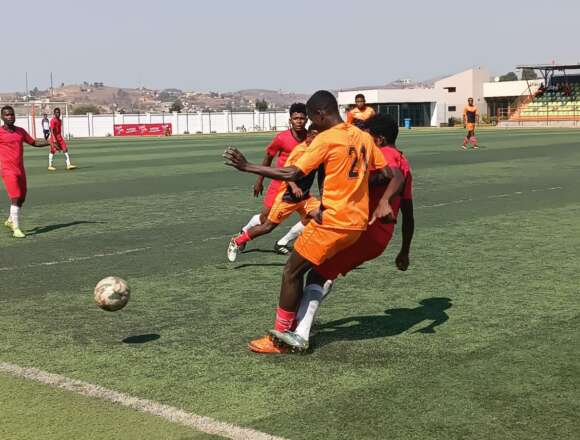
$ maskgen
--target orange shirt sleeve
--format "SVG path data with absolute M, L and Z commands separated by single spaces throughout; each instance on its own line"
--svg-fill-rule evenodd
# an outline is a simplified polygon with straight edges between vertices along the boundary
M 328 147 L 327 142 L 324 141 L 324 136 L 321 134 L 316 137 L 309 147 L 294 165 L 302 171 L 306 175 L 318 168 L 325 160 L 328 152 Z
M 372 171 L 384 168 L 389 165 L 384 156 L 382 152 L 376 145 L 372 137 L 368 134 L 366 134 L 365 144 L 369 146 L 368 151 L 368 170 Z
M 347 122 L 351 124 L 352 124 L 353 120 L 353 118 L 352 111 L 348 111 L 347 114 Z

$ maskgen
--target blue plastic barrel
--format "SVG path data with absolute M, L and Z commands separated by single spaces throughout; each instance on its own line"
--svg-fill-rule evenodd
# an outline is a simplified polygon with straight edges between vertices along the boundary
M 409 129 L 411 129 L 412 123 L 412 122 L 411 118 L 405 118 L 404 121 L 404 128 Z

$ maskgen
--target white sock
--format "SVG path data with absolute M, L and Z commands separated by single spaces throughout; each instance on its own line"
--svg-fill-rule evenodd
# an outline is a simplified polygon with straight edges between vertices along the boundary
M 19 219 L 20 207 L 15 205 L 11 205 L 10 212 L 10 218 L 12 222 L 14 228 L 19 228 Z
M 53 153 L 49 153 L 49 166 L 52 166 L 53 165 L 53 161 L 54 155 Z
M 295 332 L 297 334 L 307 341 L 309 340 L 310 332 L 313 323 L 323 297 L 323 288 L 316 284 L 309 284 L 304 289 L 303 295 L 296 318 L 298 322 Z
M 246 225 L 241 229 L 245 232 L 249 229 L 253 227 L 261 224 L 260 215 L 261 214 L 255 214 L 250 220 L 247 225 Z
M 70 153 L 66 152 L 63 154 L 65 155 L 66 165 L 69 166 L 70 166 L 71 163 L 69 154 Z
M 288 232 L 287 234 L 278 240 L 277 244 L 281 246 L 286 246 L 289 242 L 294 240 L 301 234 L 305 227 L 300 220 L 299 222 L 294 225 Z

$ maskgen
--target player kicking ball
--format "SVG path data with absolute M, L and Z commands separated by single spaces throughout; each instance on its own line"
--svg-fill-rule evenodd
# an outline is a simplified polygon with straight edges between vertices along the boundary
M 228 247 L 227 255 L 229 262 L 235 262 L 240 251 L 245 246 L 247 242 L 263 235 L 270 233 L 278 226 L 295 212 L 299 213 L 301 220 L 301 224 L 305 225 L 309 222 L 308 214 L 319 208 L 320 204 L 319 200 L 314 197 L 310 194 L 310 190 L 313 183 L 316 171 L 314 171 L 296 182 L 282 182 L 266 221 L 258 225 L 248 229 L 237 236 L 232 238 Z M 284 165 L 286 167 L 294 165 L 305 152 L 318 133 L 312 124 L 308 130 L 306 140 L 302 143 L 296 146 L 290 154 Z
M 356 242 L 369 224 L 391 217 L 392 211 L 389 201 L 399 190 L 404 178 L 398 169 L 391 169 L 370 135 L 341 119 L 336 98 L 328 91 L 318 91 L 312 95 L 307 104 L 308 117 L 320 131 L 308 149 L 293 166 L 278 169 L 250 164 L 237 149 L 229 148 L 224 154 L 226 164 L 245 172 L 249 172 L 275 179 L 295 182 L 323 165 L 325 173 L 320 214 L 315 221 L 310 221 L 297 240 L 283 271 L 281 291 L 275 319 L 274 328 L 281 333 L 290 330 L 295 321 L 297 310 L 303 295 L 303 277 L 312 267 L 319 266 L 327 260 Z M 376 169 L 389 182 L 374 212 L 369 217 L 369 174 Z M 279 353 L 282 349 L 275 346 L 271 336 L 267 335 L 249 342 L 250 350 L 261 353 Z
M 276 167 L 283 167 L 289 155 L 297 145 L 304 141 L 306 137 L 306 124 L 307 120 L 305 103 L 293 103 L 289 110 L 289 129 L 277 134 L 270 144 L 266 149 L 266 153 L 261 165 L 270 167 L 277 155 L 276 163 Z M 263 207 L 261 212 L 253 216 L 247 224 L 242 228 L 241 233 L 248 231 L 251 228 L 266 222 L 281 185 L 281 181 L 277 180 L 272 180 L 267 190 L 263 200 Z M 278 253 L 284 255 L 288 255 L 290 251 L 288 243 L 296 238 L 304 229 L 302 222 L 298 222 L 291 228 L 289 232 L 274 245 L 274 250 Z M 253 188 L 254 197 L 259 197 L 263 192 L 263 185 L 264 177 L 259 175 Z M 241 245 L 239 251 L 243 251 L 246 245 Z
M 477 123 L 479 123 L 479 110 L 474 104 L 473 98 L 468 98 L 468 104 L 465 106 L 463 114 L 463 120 L 464 126 L 467 130 L 467 134 L 461 147 L 463 150 L 467 150 L 467 144 L 471 143 L 473 150 L 478 149 L 477 140 L 475 133 L 475 128 Z
M 329 294 L 333 281 L 340 275 L 344 275 L 363 264 L 382 255 L 390 242 L 395 228 L 395 223 L 373 222 L 355 244 L 332 257 L 309 272 L 301 303 L 297 315 L 297 325 L 294 331 L 279 332 L 275 330 L 271 331 L 275 342 L 280 342 L 293 351 L 305 351 L 309 345 L 310 331 L 321 302 Z M 378 115 L 367 121 L 367 127 L 390 167 L 398 168 L 406 180 L 401 193 L 390 199 L 395 220 L 400 210 L 402 214 L 402 243 L 400 251 L 395 260 L 397 268 L 402 271 L 407 271 L 409 264 L 409 256 L 414 227 L 412 175 L 408 161 L 395 144 L 399 130 L 397 124 L 389 115 Z M 373 212 L 385 190 L 386 181 L 378 173 L 372 173 L 370 179 L 369 212 Z
M 70 157 L 68 151 L 68 147 L 62 135 L 62 128 L 61 111 L 59 108 L 55 108 L 53 112 L 53 117 L 50 122 L 50 147 L 48 171 L 57 171 L 53 164 L 54 155 L 58 152 L 62 152 L 65 156 L 67 170 L 75 170 L 77 167 L 71 163 Z
M 9 216 L 4 225 L 12 231 L 13 238 L 24 238 L 25 235 L 20 228 L 20 212 L 26 198 L 27 190 L 27 183 L 23 157 L 23 142 L 35 147 L 44 147 L 50 145 L 47 141 L 33 139 L 25 130 L 19 127 L 15 126 L 15 114 L 14 109 L 10 106 L 4 106 L 0 111 L 0 115 L 3 125 L 0 129 L 0 172 L 7 193 L 11 203 Z

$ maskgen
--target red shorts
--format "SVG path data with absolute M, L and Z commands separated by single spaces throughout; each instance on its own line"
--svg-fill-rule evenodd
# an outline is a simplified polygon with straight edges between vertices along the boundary
M 274 203 L 282 182 L 277 180 L 272 180 L 268 188 L 263 200 L 263 204 L 266 208 L 271 209 Z
M 338 253 L 314 269 L 317 272 L 323 277 L 329 280 L 334 280 L 340 275 L 344 276 L 349 272 L 366 262 L 374 259 L 380 256 L 384 251 L 388 245 L 391 237 L 386 240 L 378 241 L 365 231 L 356 243 Z
M 2 175 L 2 179 L 4 183 L 9 199 L 20 199 L 25 197 L 27 193 L 27 181 L 25 172 L 20 174 L 8 174 Z
M 62 136 L 57 137 L 51 136 L 50 139 L 50 153 L 55 154 L 59 151 L 65 152 L 69 151 L 67 145 Z

